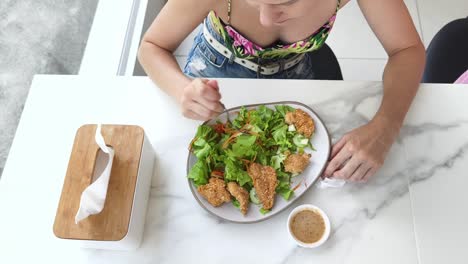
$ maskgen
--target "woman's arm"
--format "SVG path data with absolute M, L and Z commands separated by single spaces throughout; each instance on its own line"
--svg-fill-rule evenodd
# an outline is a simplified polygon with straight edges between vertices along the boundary
M 181 104 L 183 114 L 189 118 L 204 120 L 208 119 L 221 110 L 219 102 L 220 96 L 216 83 L 203 80 L 192 80 L 183 74 L 175 58 L 172 53 L 189 34 L 202 22 L 213 6 L 214 0 L 169 0 L 158 15 L 143 37 L 138 53 L 138 59 L 145 71 L 155 84 L 168 94 L 176 99 L 179 104 Z
M 389 57 L 388 63 L 385 68 L 383 80 L 384 86 L 384 94 L 381 106 L 374 119 L 382 119 L 389 123 L 393 128 L 399 130 L 407 113 L 420 84 L 425 63 L 425 49 L 418 34 L 408 11 L 403 0 L 359 0 L 359 4 L 363 13 L 372 29 L 382 44 Z
M 349 132 L 333 146 L 332 157 L 325 174 L 328 176 L 356 181 L 364 181 L 370 178 L 382 165 L 386 155 L 398 134 L 406 115 L 418 89 L 425 63 L 425 49 L 417 32 L 403 0 L 359 0 L 359 4 L 363 13 L 372 29 L 382 44 L 389 57 L 384 73 L 383 82 L 384 88 L 381 106 L 372 120 L 366 125 Z

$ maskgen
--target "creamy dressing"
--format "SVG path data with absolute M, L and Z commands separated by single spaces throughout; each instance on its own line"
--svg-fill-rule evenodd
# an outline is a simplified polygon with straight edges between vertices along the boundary
M 325 222 L 323 218 L 319 213 L 314 210 L 306 209 L 294 215 L 290 223 L 290 229 L 295 238 L 304 243 L 314 243 L 320 240 L 323 236 L 325 232 Z

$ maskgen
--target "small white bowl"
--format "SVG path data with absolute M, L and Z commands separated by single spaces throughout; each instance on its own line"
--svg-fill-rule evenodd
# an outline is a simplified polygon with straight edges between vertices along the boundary
M 313 205 L 309 204 L 305 204 L 299 206 L 292 210 L 290 214 L 289 215 L 287 222 L 287 229 L 290 236 L 299 246 L 307 248 L 314 248 L 318 247 L 326 242 L 330 234 L 331 227 L 329 219 L 327 215 L 319 208 Z M 319 241 L 312 243 L 305 243 L 297 239 L 292 232 L 290 226 L 291 221 L 294 216 L 298 213 L 305 210 L 312 210 L 319 213 L 321 215 L 324 220 L 325 226 L 325 230 L 323 235 Z

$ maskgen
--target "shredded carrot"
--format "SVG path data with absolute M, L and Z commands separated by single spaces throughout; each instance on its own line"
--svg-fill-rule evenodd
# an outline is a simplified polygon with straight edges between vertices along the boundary
M 259 139 L 261 138 L 257 138 L 255 142 L 255 143 L 263 149 L 265 148 L 263 148 L 263 144 L 262 140 Z
M 246 159 L 242 159 L 240 160 L 244 163 L 246 170 L 247 171 L 248 171 L 248 167 L 252 161 Z
M 223 143 L 222 147 L 223 149 L 227 148 L 231 141 L 233 141 L 238 135 L 242 134 L 241 132 L 237 132 L 233 134 Z
M 230 127 L 225 127 L 225 133 L 228 134 L 232 134 L 239 131 L 237 131 L 237 130 L 229 128 Z
M 250 122 L 250 114 L 252 110 L 251 110 L 247 112 L 247 117 L 246 124 L 249 124 Z
M 294 191 L 299 188 L 300 184 L 301 185 L 303 181 L 302 179 L 301 182 L 298 183 L 292 190 Z
M 193 149 L 193 144 L 197 139 L 197 137 L 194 137 L 190 143 L 188 149 L 191 153 Z
M 242 161 L 246 163 L 250 163 L 252 161 L 245 159 L 239 159 Z

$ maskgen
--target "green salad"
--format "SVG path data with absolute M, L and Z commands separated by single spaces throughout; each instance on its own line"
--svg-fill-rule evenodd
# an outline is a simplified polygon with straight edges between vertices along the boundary
M 248 201 L 255 204 L 262 204 L 262 200 L 267 199 L 259 195 L 255 189 L 254 178 L 249 173 L 249 165 L 254 164 L 260 164 L 259 168 L 273 168 L 276 175 L 274 194 L 279 194 L 284 200 L 289 200 L 294 194 L 294 186 L 291 186 L 291 178 L 300 173 L 285 169 L 285 163 L 290 156 L 293 164 L 293 156 L 309 155 L 305 150 L 314 150 L 307 133 L 301 133 L 297 130 L 298 125 L 291 121 L 286 123 L 288 113 L 293 114 L 297 109 L 286 105 L 276 105 L 273 110 L 263 105 L 251 110 L 241 107 L 235 119 L 225 123 L 219 121 L 213 125 L 204 124 L 198 127 L 197 132 L 190 145 L 190 151 L 197 157 L 197 161 L 190 170 L 188 176 L 199 189 L 204 185 L 211 188 L 204 188 L 212 193 L 203 195 L 213 206 L 218 206 L 229 199 L 215 197 L 224 194 L 207 184 L 213 183 L 209 179 L 214 178 L 222 180 L 226 185 L 233 181 L 243 194 L 248 193 Z M 230 198 L 230 200 L 236 207 L 240 207 L 239 198 L 229 189 L 234 199 Z M 266 213 L 272 208 L 265 208 L 265 202 L 259 211 Z M 211 202 L 210 199 L 216 199 L 221 202 Z M 235 114 L 231 111 L 231 118 Z M 307 166 L 309 162 L 307 157 Z

